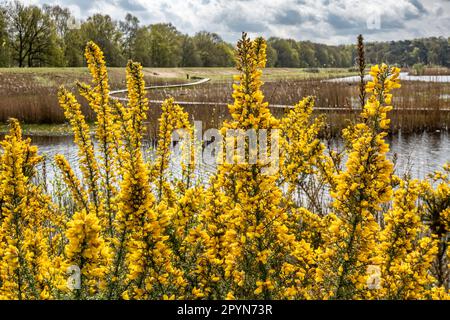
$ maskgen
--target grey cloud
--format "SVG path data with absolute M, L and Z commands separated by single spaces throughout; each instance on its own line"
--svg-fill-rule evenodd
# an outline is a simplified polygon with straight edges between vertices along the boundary
M 104 2 L 105 3 L 108 1 L 94 0 L 61 0 L 58 4 L 63 7 L 65 6 L 74 5 L 79 7 L 81 12 L 84 13 L 88 12 L 90 9 L 94 8 L 96 4 Z M 122 13 L 125 11 L 131 12 L 136 11 L 145 11 L 146 8 L 134 0 L 117 0 L 112 3 L 116 5 L 119 12 Z M 42 4 L 48 1 L 42 0 L 40 1 Z
M 358 20 L 354 19 L 347 19 L 336 14 L 330 13 L 327 18 L 327 22 L 333 27 L 334 34 L 340 36 L 350 35 L 350 39 L 355 37 L 351 35 L 364 34 L 383 34 L 390 31 L 400 31 L 405 28 L 405 23 L 395 17 L 383 16 L 382 14 L 379 21 L 380 23 L 378 28 L 376 25 L 372 25 L 372 21 L 362 18 Z
M 59 5 L 63 7 L 69 5 L 74 5 L 79 7 L 81 11 L 87 11 L 93 7 L 95 3 L 95 1 L 91 0 L 63 0 L 65 1 L 60 1 L 60 3 Z M 46 3 L 46 1 L 41 1 L 41 3 Z
M 180 22 L 180 20 L 182 20 L 176 12 L 177 11 L 172 10 L 171 6 L 164 2 L 160 5 L 160 9 L 163 14 L 164 12 L 165 20 L 164 22 L 169 22 L 173 24 L 176 22 Z
M 268 28 L 264 23 L 259 21 L 253 20 L 249 17 L 233 12 L 230 12 L 223 15 L 218 15 L 214 20 L 216 23 L 224 25 L 228 28 L 227 29 L 233 32 L 243 32 L 241 31 L 250 32 L 263 32 Z
M 420 1 L 421 0 L 409 0 L 410 3 L 415 7 L 416 7 L 420 14 L 421 13 L 427 13 L 427 11 L 423 5 Z
M 165 2 L 164 2 L 160 4 L 160 7 L 161 11 L 165 12 L 166 11 L 170 10 L 170 6 Z
M 233 20 L 229 20 L 230 23 L 228 24 L 229 30 L 233 31 L 234 32 L 243 32 L 241 31 L 250 32 L 262 32 L 266 30 L 267 29 L 265 24 L 259 22 L 253 21 L 241 21 L 237 19 Z
M 381 30 L 392 29 L 392 30 L 396 30 L 404 28 L 405 26 L 404 22 L 398 19 L 392 18 L 381 17 L 380 22 L 381 20 Z
M 327 22 L 333 27 L 336 29 L 349 29 L 353 28 L 358 24 L 353 20 L 351 20 L 339 15 L 333 14 L 335 13 L 330 13 L 327 18 Z
M 411 11 L 407 10 L 409 11 L 405 11 L 404 16 L 405 19 L 408 20 L 412 20 L 417 18 L 420 17 L 420 13 L 418 13 Z
M 442 16 L 444 12 L 444 9 L 440 6 L 438 6 L 435 10 L 435 15 L 438 17 Z
M 74 12 L 82 21 L 95 12 L 108 13 L 115 19 L 123 19 L 125 12 L 131 12 L 140 18 L 142 25 L 160 22 L 171 22 L 182 32 L 194 34 L 202 29 L 215 32 L 228 41 L 235 42 L 242 30 L 268 37 L 274 36 L 324 42 L 332 44 L 353 42 L 355 34 L 361 33 L 369 35 L 368 39 L 382 41 L 388 40 L 409 39 L 416 37 L 439 36 L 449 37 L 450 23 L 450 0 L 374 0 L 369 2 L 352 0 L 288 0 L 279 4 L 270 0 L 128 0 L 20 0 L 28 3 L 37 1 L 41 4 L 48 3 L 57 3 L 61 6 L 79 7 Z M 380 12 L 380 28 L 369 28 L 366 21 L 373 12 Z M 107 10 L 102 11 L 103 4 Z
M 417 10 L 406 10 L 404 13 L 404 18 L 407 20 L 417 19 L 418 17 L 429 14 L 428 13 L 428 11 L 426 9 L 419 0 L 409 0 L 409 3 Z
M 119 0 L 117 4 L 119 5 L 119 7 L 127 11 L 132 11 L 130 12 L 137 11 L 145 11 L 146 9 L 145 7 L 138 3 L 132 0 Z
M 272 21 L 277 24 L 284 25 L 298 25 L 304 22 L 309 21 L 315 21 L 317 20 L 315 16 L 309 15 L 303 15 L 299 13 L 300 12 L 292 9 L 289 9 L 284 11 L 276 13 Z

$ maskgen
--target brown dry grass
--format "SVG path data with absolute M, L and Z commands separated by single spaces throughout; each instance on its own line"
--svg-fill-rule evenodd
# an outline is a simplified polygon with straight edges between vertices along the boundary
M 25 123 L 64 123 L 65 119 L 57 101 L 56 92 L 60 85 L 64 85 L 74 90 L 75 80 L 89 81 L 89 74 L 85 68 L 77 69 L 28 69 L 22 70 L 0 69 L 0 122 L 5 122 L 9 117 L 14 117 Z M 357 97 L 358 93 L 356 84 L 324 82 L 316 78 L 308 78 L 303 70 L 296 69 L 292 70 L 273 70 L 263 87 L 267 100 L 272 104 L 293 105 L 306 95 L 315 95 L 317 111 L 327 113 L 330 132 L 337 132 L 346 125 L 348 119 L 353 119 L 358 112 Z M 200 76 L 201 72 L 216 77 L 212 82 L 196 87 L 149 91 L 149 99 L 161 100 L 172 95 L 178 101 L 189 101 L 212 102 L 209 105 L 184 106 L 194 120 L 201 120 L 205 128 L 219 126 L 223 120 L 228 118 L 227 106 L 214 104 L 216 102 L 231 103 L 232 83 L 230 78 L 233 73 L 233 69 L 220 68 L 216 70 L 209 68 L 204 70 L 194 69 L 145 69 L 145 81 L 150 85 L 184 82 L 185 73 L 189 72 L 191 76 Z M 450 112 L 441 109 L 450 109 L 450 83 L 411 82 L 403 81 L 401 89 L 397 90 L 394 100 L 394 110 L 391 114 L 393 131 L 401 130 L 405 132 L 444 130 L 450 127 Z M 109 69 L 111 89 L 120 89 L 125 87 L 125 72 L 119 68 Z M 156 120 L 160 114 L 158 106 L 154 105 L 149 114 L 151 132 L 156 130 Z M 347 74 L 346 70 L 334 70 L 321 73 L 321 78 Z M 93 113 L 85 104 L 82 109 L 89 120 L 93 120 Z M 280 116 L 286 111 L 281 108 L 272 108 L 275 115 Z M 419 110 L 428 108 L 428 111 Z

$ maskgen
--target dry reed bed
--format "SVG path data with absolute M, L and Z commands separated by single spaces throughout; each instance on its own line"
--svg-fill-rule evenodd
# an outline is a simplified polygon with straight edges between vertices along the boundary
M 75 73 L 71 76 L 64 76 L 60 74 L 38 75 L 31 73 L 20 73 L 0 77 L 0 122 L 4 122 L 11 117 L 17 118 L 24 123 L 38 123 L 53 124 L 64 123 L 65 119 L 62 111 L 58 105 L 56 91 L 61 83 L 74 90 L 74 79 L 78 78 L 82 81 L 88 81 L 88 75 Z M 284 105 L 293 105 L 306 95 L 311 94 L 317 96 L 316 107 L 319 112 L 325 112 L 329 120 L 329 131 L 333 134 L 340 131 L 346 124 L 348 119 L 352 119 L 359 110 L 357 98 L 357 88 L 355 83 L 334 83 L 311 79 L 307 80 L 291 79 L 269 80 L 262 86 L 267 99 L 271 104 Z M 450 112 L 441 109 L 450 109 L 450 83 L 404 81 L 394 100 L 395 108 L 391 115 L 392 121 L 391 130 L 407 132 L 446 130 L 450 127 Z M 230 80 L 224 81 L 215 81 L 197 87 L 156 90 L 150 91 L 150 99 L 159 100 L 172 96 L 178 101 L 203 102 L 211 102 L 211 105 L 186 105 L 185 108 L 191 116 L 191 120 L 203 121 L 204 130 L 210 127 L 219 127 L 223 120 L 228 118 L 228 110 L 222 103 L 231 103 L 232 84 Z M 150 121 L 150 132 L 156 132 L 156 121 L 160 113 L 159 108 L 151 108 L 149 117 Z M 149 77 L 145 80 L 151 85 L 157 85 L 169 83 L 181 83 L 182 79 L 172 80 Z M 111 87 L 115 89 L 125 87 L 122 75 L 113 73 L 111 80 Z M 94 119 L 94 115 L 85 103 L 82 109 L 89 121 Z M 275 115 L 280 116 L 284 113 L 283 109 L 273 108 Z M 323 110 L 329 108 L 340 108 L 335 110 Z
M 266 82 L 263 88 L 267 101 L 275 105 L 293 105 L 309 94 L 315 95 L 317 98 L 315 107 L 319 113 L 327 113 L 329 129 L 333 134 L 340 131 L 347 123 L 347 119 L 353 119 L 360 109 L 358 99 L 358 89 L 354 83 L 334 83 L 315 80 L 302 80 L 282 79 L 277 81 Z M 413 132 L 443 130 L 447 130 L 450 126 L 450 83 L 444 83 L 404 81 L 394 100 L 394 109 L 391 115 L 392 121 L 391 130 L 395 132 L 401 129 L 404 132 Z M 228 113 L 226 106 L 214 104 L 214 102 L 232 102 L 231 94 L 232 90 L 231 82 L 217 82 L 190 89 L 184 88 L 168 91 L 157 91 L 151 92 L 152 99 L 159 100 L 172 96 L 179 101 L 211 102 L 211 106 L 200 105 L 194 106 L 190 105 L 184 106 L 196 120 L 201 120 L 206 124 L 211 123 L 215 125 L 223 119 L 227 117 Z M 272 110 L 276 116 L 283 114 L 284 109 L 274 108 Z

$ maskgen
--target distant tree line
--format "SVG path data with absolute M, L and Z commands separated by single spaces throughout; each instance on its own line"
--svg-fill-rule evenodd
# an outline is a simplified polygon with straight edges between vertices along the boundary
M 45 66 L 63 66 L 78 67 L 84 65 L 83 53 L 86 42 L 92 40 L 104 50 L 106 60 L 110 66 L 124 66 L 129 59 L 141 62 L 144 66 L 155 67 L 190 66 L 197 67 L 234 66 L 233 46 L 223 41 L 217 34 L 206 32 L 199 32 L 193 36 L 189 36 L 180 32 L 172 25 L 168 23 L 161 23 L 149 25 L 141 25 L 138 19 L 128 13 L 123 21 L 115 21 L 108 15 L 96 14 L 81 23 L 76 22 L 69 9 L 58 6 L 44 5 L 40 7 L 32 5 L 27 6 L 16 1 L 0 5 L 0 66 L 36 67 Z
M 83 49 L 87 41 L 94 40 L 104 51 L 106 60 L 110 66 L 124 66 L 129 58 L 140 62 L 146 67 L 226 67 L 234 65 L 233 56 L 234 46 L 222 40 L 220 36 L 214 33 L 202 31 L 192 36 L 180 32 L 171 23 L 160 23 L 148 25 L 142 25 L 137 17 L 127 13 L 123 21 L 115 21 L 109 15 L 95 14 L 78 23 L 72 15 L 69 9 L 58 6 L 44 5 L 40 7 L 15 1 L 0 4 L 0 67 L 16 66 L 21 67 L 62 66 L 78 67 L 84 65 Z M 269 67 L 301 67 L 306 68 L 329 67 L 350 67 L 354 65 L 356 57 L 355 45 L 341 45 L 335 46 L 273 37 L 268 40 L 267 54 Z M 421 39 L 370 43 L 366 43 L 366 62 L 370 64 L 382 61 L 403 66 L 411 66 L 415 64 L 450 66 L 450 38 L 432 37 Z

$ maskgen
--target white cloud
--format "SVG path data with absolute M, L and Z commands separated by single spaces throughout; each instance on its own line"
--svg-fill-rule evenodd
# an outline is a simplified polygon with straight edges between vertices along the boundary
M 137 16 L 144 23 L 170 22 L 183 32 L 191 34 L 203 30 L 215 32 L 222 36 L 225 40 L 233 42 L 239 37 L 241 31 L 249 31 L 250 35 L 274 36 L 334 44 L 354 42 L 356 35 L 362 33 L 368 41 L 396 40 L 416 37 L 437 36 L 449 36 L 450 20 L 450 1 L 444 0 L 373 0 L 369 2 L 356 0 L 196 0 L 86 0 L 22 0 L 27 3 L 40 3 L 57 4 L 71 8 L 75 15 L 82 19 L 94 13 L 108 14 L 117 19 L 122 19 L 128 11 Z M 375 30 L 367 19 L 379 14 L 380 28 Z

